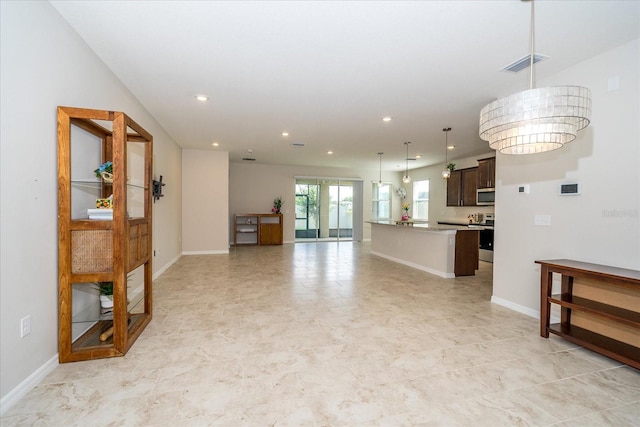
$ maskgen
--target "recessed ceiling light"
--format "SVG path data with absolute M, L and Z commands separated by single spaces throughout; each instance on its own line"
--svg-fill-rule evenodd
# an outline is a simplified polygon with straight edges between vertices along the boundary
M 289 133 L 285 131 L 286 132 L 282 132 L 282 136 L 286 137 L 289 136 Z
M 388 116 L 386 116 L 381 119 L 385 122 L 388 122 L 392 120 L 392 117 Z
M 416 159 L 420 159 L 422 156 L 419 154 L 418 153 L 415 157 Z
M 248 153 L 253 153 L 253 149 L 248 149 L 248 151 L 247 149 Z
M 332 155 L 333 153 L 333 151 L 328 151 L 327 153 L 328 155 Z
M 205 95 L 195 95 L 195 98 L 199 101 L 204 102 L 209 100 L 209 97 Z
M 217 147 L 219 146 L 219 143 L 218 142 L 214 142 L 213 141 L 212 146 Z
M 447 146 L 448 151 L 449 150 L 451 150 L 455 149 L 455 146 L 454 145 L 451 145 Z

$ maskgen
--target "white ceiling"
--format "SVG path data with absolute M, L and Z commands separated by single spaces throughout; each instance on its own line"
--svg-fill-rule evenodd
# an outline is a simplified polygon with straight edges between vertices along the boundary
M 51 1 L 56 9 L 182 147 L 211 150 L 214 140 L 220 143 L 218 150 L 229 151 L 231 162 L 254 156 L 257 163 L 370 168 L 378 170 L 378 152 L 383 152 L 384 170 L 403 170 L 405 166 L 405 141 L 411 141 L 410 158 L 420 153 L 423 158 L 410 162 L 410 168 L 444 162 L 444 127 L 450 125 L 449 142 L 457 147 L 449 156 L 459 158 L 490 152 L 486 143 L 478 138 L 478 113 L 485 104 L 509 93 L 528 89 L 528 70 L 515 74 L 498 71 L 529 52 L 530 3 L 517 0 L 499 1 L 347 2 L 137 1 Z M 542 78 L 640 36 L 640 1 L 555 1 L 536 1 L 536 52 L 550 57 L 536 66 L 536 77 Z M 211 99 L 203 104 L 194 99 L 194 94 L 207 94 Z M 305 148 L 291 148 L 290 143 L 305 143 Z M 387 115 L 394 118 L 387 124 L 380 119 Z

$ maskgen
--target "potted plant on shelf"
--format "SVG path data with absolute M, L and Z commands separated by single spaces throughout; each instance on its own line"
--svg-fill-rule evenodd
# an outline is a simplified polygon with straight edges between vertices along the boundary
M 274 199 L 272 211 L 273 213 L 280 214 L 281 212 L 281 208 L 283 203 L 282 198 L 282 196 L 281 196 Z
M 103 312 L 106 310 L 110 311 L 113 307 L 113 282 L 95 282 L 95 288 L 99 291 L 100 297 L 100 302 Z

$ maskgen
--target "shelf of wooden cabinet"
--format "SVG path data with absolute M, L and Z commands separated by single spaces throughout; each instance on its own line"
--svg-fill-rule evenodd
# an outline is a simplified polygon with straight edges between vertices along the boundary
M 566 325 L 559 323 L 549 325 L 549 332 L 559 336 L 569 341 L 636 368 L 640 369 L 640 349 L 634 346 L 588 330 L 570 324 Z
M 541 265 L 541 283 L 540 336 L 547 338 L 550 333 L 634 367 L 640 369 L 640 311 L 636 311 L 640 297 L 640 271 L 600 265 L 571 260 L 560 259 L 556 260 L 535 261 Z M 553 274 L 561 274 L 561 294 L 551 294 Z M 552 303 L 561 308 L 561 318 L 559 323 L 550 324 Z M 590 298 L 575 295 L 576 286 L 582 287 L 582 292 L 592 293 Z M 597 299 L 608 299 L 601 302 Z
M 549 298 L 549 302 L 574 310 L 586 312 L 614 321 L 619 323 L 626 324 L 633 327 L 640 328 L 640 313 L 580 297 L 569 295 L 556 294 Z
M 283 215 L 274 213 L 265 214 L 255 213 L 239 213 L 234 215 L 234 245 L 279 245 L 283 244 Z

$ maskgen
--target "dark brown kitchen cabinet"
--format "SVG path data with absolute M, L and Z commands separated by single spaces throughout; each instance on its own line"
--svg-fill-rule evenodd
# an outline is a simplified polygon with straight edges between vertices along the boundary
M 450 177 L 447 182 L 447 206 L 476 206 L 476 195 L 478 175 L 478 167 L 471 168 L 458 170 L 452 172 Z
M 477 187 L 478 189 L 489 188 L 495 188 L 495 169 L 496 159 L 493 157 L 478 160 L 478 176 Z

